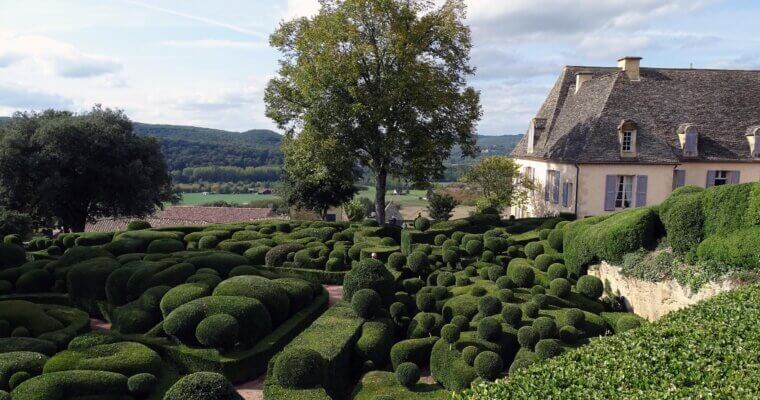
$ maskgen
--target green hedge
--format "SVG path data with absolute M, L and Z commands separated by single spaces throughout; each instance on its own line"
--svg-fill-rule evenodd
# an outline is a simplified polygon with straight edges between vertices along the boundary
M 638 208 L 603 216 L 587 218 L 573 222 L 567 225 L 564 239 L 564 252 L 565 264 L 569 271 L 576 276 L 584 275 L 587 265 L 604 260 L 613 263 L 620 263 L 625 254 L 643 248 L 652 247 L 663 232 L 659 217 L 653 208 Z
M 715 187 L 705 190 L 702 194 L 702 209 L 705 216 L 704 227 L 704 236 L 707 237 L 716 234 L 723 234 L 760 224 L 760 182 L 735 185 L 726 185 Z
M 127 377 L 118 373 L 103 371 L 83 371 L 68 371 L 45 374 L 34 377 L 24 382 L 13 390 L 12 395 L 13 400 L 66 400 L 70 398 L 67 394 L 71 393 L 80 398 L 103 399 L 114 399 L 127 394 Z
M 760 347 L 753 344 L 760 343 L 760 286 L 756 285 L 725 293 L 686 309 L 674 312 L 656 322 L 627 333 L 599 339 L 584 347 L 548 361 L 512 373 L 506 381 L 479 384 L 456 398 L 481 400 L 496 399 L 574 398 L 593 399 L 625 398 L 630 399 L 676 398 L 755 398 L 760 391 L 760 380 L 757 372 Z M 612 359 L 615 367 L 609 367 Z
M 451 398 L 451 393 L 440 386 L 435 384 L 428 384 L 419 382 L 410 388 L 403 387 L 396 379 L 394 373 L 383 371 L 373 371 L 364 375 L 361 380 L 354 389 L 351 399 L 356 400 L 375 400 L 382 399 L 384 395 L 391 399 L 400 400 L 447 400 Z
M 739 270 L 756 270 L 760 269 L 760 226 L 742 229 L 729 233 L 711 236 L 704 240 L 697 248 L 697 255 L 702 260 L 714 260 L 724 264 L 729 265 Z

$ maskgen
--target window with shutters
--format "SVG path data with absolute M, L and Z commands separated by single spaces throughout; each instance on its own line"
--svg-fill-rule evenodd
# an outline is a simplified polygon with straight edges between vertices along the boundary
M 622 147 L 621 151 L 626 152 L 632 152 L 633 150 L 633 131 L 625 131 L 624 133 L 623 131 Z
M 554 170 L 547 170 L 547 173 L 545 187 L 545 200 L 550 201 L 554 204 L 559 204 L 561 195 L 560 178 L 560 171 Z
M 633 185 L 634 177 L 626 175 L 624 176 L 622 175 L 617 177 L 617 189 L 615 201 L 615 208 L 620 209 L 625 209 L 633 207 Z
M 729 183 L 729 171 L 716 171 L 715 174 L 714 182 L 714 186 L 719 186 L 724 185 Z

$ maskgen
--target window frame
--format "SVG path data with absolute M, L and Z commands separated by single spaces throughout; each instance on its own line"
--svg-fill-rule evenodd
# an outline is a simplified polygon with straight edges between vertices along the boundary
M 633 144 L 634 134 L 633 130 L 624 130 L 622 134 L 621 151 L 624 153 L 633 153 Z
M 615 209 L 618 210 L 629 209 L 635 207 L 635 184 L 633 175 L 617 175 L 615 202 Z
M 716 170 L 713 182 L 713 186 L 721 186 L 729 184 L 729 171 L 727 170 Z M 718 182 L 720 181 L 721 183 Z

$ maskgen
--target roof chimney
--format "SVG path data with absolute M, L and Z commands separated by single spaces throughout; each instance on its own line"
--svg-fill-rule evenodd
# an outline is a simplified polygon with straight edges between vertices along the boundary
M 575 94 L 576 92 L 577 94 L 583 84 L 587 81 L 592 79 L 593 75 L 593 73 L 589 71 L 581 71 L 576 74 Z
M 640 65 L 641 57 L 632 57 L 628 56 L 622 58 L 618 60 L 618 66 L 621 70 L 625 72 L 631 81 L 636 81 L 640 80 Z

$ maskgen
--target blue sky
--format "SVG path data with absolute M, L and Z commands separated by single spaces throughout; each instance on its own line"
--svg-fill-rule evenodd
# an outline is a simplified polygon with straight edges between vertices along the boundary
M 317 8 L 317 0 L 180 1 L 158 0 L 0 0 L 0 116 L 19 110 L 54 108 L 82 111 L 96 103 L 124 109 L 132 119 L 143 122 L 185 124 L 235 130 L 275 127 L 265 116 L 262 98 L 264 85 L 276 72 L 279 53 L 268 47 L 267 38 L 281 20 L 313 13 Z M 642 66 L 760 69 L 760 1 L 681 0 L 468 0 L 468 22 L 473 29 L 474 49 L 471 57 L 478 71 L 470 83 L 481 91 L 484 115 L 479 127 L 480 134 L 508 134 L 523 133 L 564 64 L 612 66 L 621 55 L 643 56 Z

